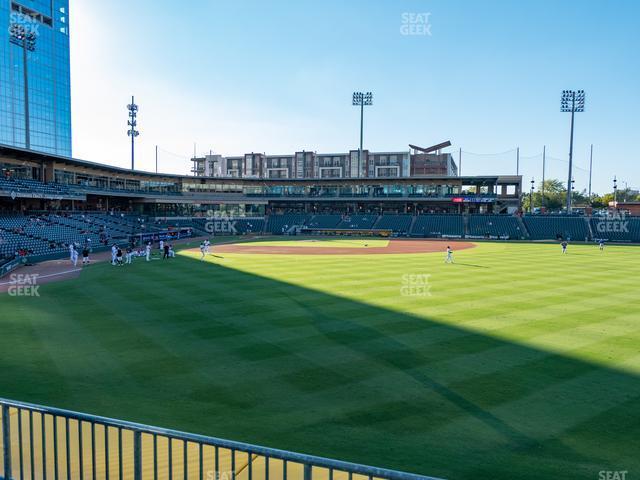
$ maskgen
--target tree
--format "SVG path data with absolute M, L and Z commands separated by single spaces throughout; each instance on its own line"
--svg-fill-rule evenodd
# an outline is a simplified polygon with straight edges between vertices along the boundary
M 561 209 L 566 204 L 566 190 L 562 182 L 557 179 L 550 179 L 546 180 L 538 186 L 538 195 L 534 195 L 534 206 L 544 207 L 549 210 Z M 544 187 L 544 198 L 542 195 L 543 185 Z
M 549 179 L 544 181 L 544 199 L 542 195 L 543 182 L 538 185 L 537 190 L 533 195 L 533 203 L 534 207 L 544 207 L 548 210 L 559 210 L 564 208 L 566 204 L 566 189 L 563 182 L 557 179 Z M 607 208 L 614 200 L 614 193 L 607 193 L 603 195 L 593 194 L 590 199 L 586 191 L 572 191 L 572 200 L 574 205 L 589 205 L 595 209 Z M 617 192 L 617 202 L 640 201 L 640 194 L 627 188 Z M 528 212 L 530 209 L 530 192 L 523 192 L 522 199 L 522 205 L 523 211 Z

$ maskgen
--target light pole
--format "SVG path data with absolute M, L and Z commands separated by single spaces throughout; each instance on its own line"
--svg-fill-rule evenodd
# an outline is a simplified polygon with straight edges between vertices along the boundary
M 353 95 L 352 106 L 360 106 L 360 143 L 358 155 L 358 176 L 360 176 L 360 170 L 362 167 L 363 139 L 363 128 L 364 110 L 364 106 L 372 106 L 372 92 L 354 92 Z
M 26 26 L 19 23 L 11 23 L 9 30 L 9 41 L 14 44 L 22 48 L 23 58 L 23 73 L 24 95 L 25 141 L 25 148 L 30 150 L 30 116 L 29 93 L 28 70 L 28 52 L 35 52 L 36 42 L 36 33 Z
M 614 207 L 617 211 L 617 188 L 618 190 L 617 183 L 617 179 L 615 175 L 613 180 L 614 198 Z
M 592 182 L 593 162 L 593 144 L 591 144 L 590 151 L 590 157 L 589 178 L 589 185 L 588 190 L 589 202 L 591 205 L 592 193 Z
M 541 207 L 543 207 L 544 208 L 546 204 L 545 199 L 545 182 L 546 160 L 546 145 L 543 146 L 542 167 L 542 173 L 541 194 Z
M 139 136 L 139 132 L 140 131 L 136 130 L 137 124 L 137 119 L 138 105 L 135 103 L 133 95 L 132 98 L 131 103 L 126 106 L 129 112 L 129 116 L 128 125 L 131 128 L 126 132 L 131 138 L 131 169 L 134 170 L 135 148 L 135 137 Z
M 566 113 L 571 113 L 570 143 L 569 158 L 569 166 L 567 186 L 567 199 L 566 204 L 567 214 L 571 214 L 572 202 L 572 186 L 573 150 L 574 128 L 574 121 L 575 113 L 584 112 L 585 100 L 585 94 L 584 90 L 563 90 L 561 100 L 561 112 Z
M 530 196 L 530 214 L 533 214 L 533 199 L 534 187 L 535 181 L 533 177 L 531 181 Z

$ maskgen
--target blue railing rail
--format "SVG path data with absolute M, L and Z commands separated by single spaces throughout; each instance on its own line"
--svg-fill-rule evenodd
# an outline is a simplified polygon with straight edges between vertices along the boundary
M 437 480 L 436 478 L 309 455 L 169 429 L 0 398 L 2 454 L 2 480 L 31 479 L 55 480 L 114 479 L 121 480 L 164 479 L 267 480 L 360 480 Z M 275 471 L 269 462 L 280 462 Z M 223 470 L 223 464 L 231 467 Z

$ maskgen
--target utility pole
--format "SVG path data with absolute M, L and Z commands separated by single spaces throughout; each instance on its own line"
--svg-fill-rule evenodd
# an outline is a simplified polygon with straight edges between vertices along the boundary
M 462 176 L 462 150 L 463 149 L 459 148 L 459 176 Z
M 155 170 L 157 174 L 158 172 L 158 145 L 156 145 L 155 148 Z
M 516 164 L 516 175 L 519 175 L 520 161 L 519 147 L 517 147 Z

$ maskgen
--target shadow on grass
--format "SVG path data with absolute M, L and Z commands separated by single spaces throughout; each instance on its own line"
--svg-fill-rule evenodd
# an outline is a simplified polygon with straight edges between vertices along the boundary
M 462 263 L 458 262 L 454 262 L 453 265 L 465 266 L 470 267 L 479 268 L 488 269 L 491 267 L 481 265 L 473 264 Z
M 640 382 L 635 376 L 606 367 L 410 315 L 183 256 L 175 262 L 136 265 L 128 269 L 95 268 L 78 280 L 43 287 L 39 299 L 0 298 L 0 311 L 12 311 L 11 321 L 2 321 L 0 384 L 3 396 L 315 454 L 449 478 L 525 479 L 552 478 L 597 478 L 598 471 L 640 469 L 633 447 L 640 419 Z M 89 376 L 82 362 L 90 364 L 94 375 Z

